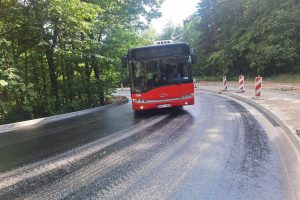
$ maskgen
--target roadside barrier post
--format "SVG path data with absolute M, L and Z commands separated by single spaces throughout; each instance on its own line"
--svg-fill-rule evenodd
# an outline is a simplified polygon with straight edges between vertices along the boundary
M 194 88 L 197 88 L 196 82 L 196 78 L 193 79 L 194 84 Z
M 224 88 L 223 91 L 227 91 L 227 87 L 228 89 L 227 84 L 227 80 L 226 76 L 223 76 L 223 84 Z
M 261 97 L 261 93 L 262 83 L 262 76 L 261 78 L 259 74 L 258 77 L 255 78 L 255 97 L 257 98 Z
M 239 90 L 236 92 L 241 93 L 245 92 L 244 89 L 244 77 L 245 76 L 241 75 L 239 77 Z

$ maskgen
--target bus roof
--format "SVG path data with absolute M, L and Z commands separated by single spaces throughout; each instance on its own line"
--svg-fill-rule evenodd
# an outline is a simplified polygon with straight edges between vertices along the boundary
M 128 54 L 128 59 L 131 60 L 137 60 L 154 58 L 159 57 L 179 56 L 187 56 L 191 54 L 191 50 L 190 46 L 186 43 L 170 43 L 166 44 L 152 45 L 147 46 L 129 49 Z
M 179 43 L 172 43 L 160 44 L 156 44 L 150 45 L 139 47 L 129 49 L 129 51 L 133 50 L 137 50 L 144 49 L 153 48 L 167 46 L 188 46 L 189 48 L 189 44 L 181 42 L 177 42 Z

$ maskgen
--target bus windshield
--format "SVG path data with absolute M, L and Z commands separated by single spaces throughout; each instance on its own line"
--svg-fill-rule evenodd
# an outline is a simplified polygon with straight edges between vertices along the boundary
M 133 93 L 140 93 L 148 91 L 154 88 L 163 86 L 168 85 L 177 84 L 181 83 L 192 82 L 191 64 L 190 57 L 186 56 L 187 57 L 178 57 L 154 59 L 150 60 L 136 61 L 130 61 L 129 66 L 131 74 L 132 80 L 132 86 L 131 88 Z

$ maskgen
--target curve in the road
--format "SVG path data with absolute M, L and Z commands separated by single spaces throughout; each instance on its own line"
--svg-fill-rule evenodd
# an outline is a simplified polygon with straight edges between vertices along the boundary
M 0 175 L 0 199 L 26 198 L 31 199 L 167 199 L 282 199 L 282 188 L 280 166 L 276 152 L 273 148 L 265 132 L 257 121 L 244 107 L 233 101 L 223 97 L 201 92 L 196 95 L 196 105 L 180 109 L 148 112 L 143 116 L 135 116 L 131 110 L 129 104 L 89 115 L 82 118 L 69 121 L 35 128 L 12 133 L 4 138 L 7 142 L 1 142 L 0 147 L 2 151 L 17 149 L 11 157 L 1 151 L 0 158 L 11 164 L 1 164 L 4 170 Z M 22 163 L 23 167 L 7 170 Z

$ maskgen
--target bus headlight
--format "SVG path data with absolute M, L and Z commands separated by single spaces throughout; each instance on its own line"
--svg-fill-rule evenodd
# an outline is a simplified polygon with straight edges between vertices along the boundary
M 133 102 L 138 103 L 147 103 L 147 101 L 146 100 L 138 99 L 132 99 Z
M 192 93 L 191 94 L 185 95 L 180 97 L 181 100 L 191 98 L 195 95 Z

